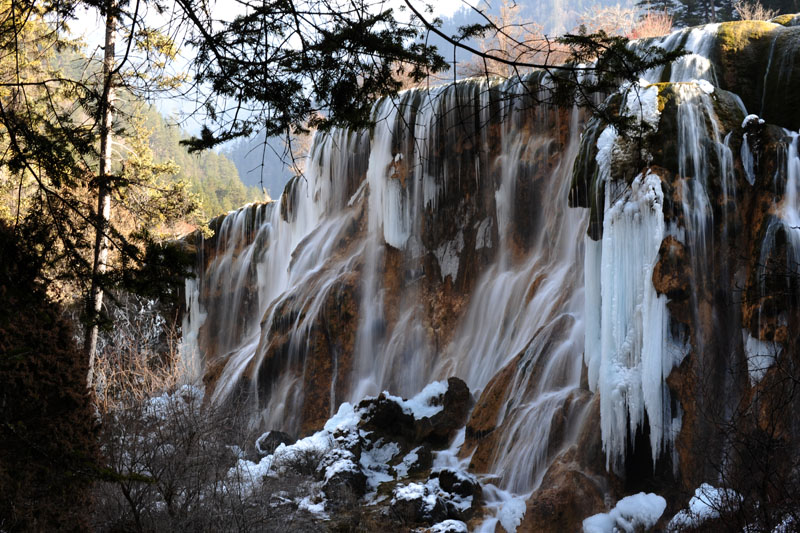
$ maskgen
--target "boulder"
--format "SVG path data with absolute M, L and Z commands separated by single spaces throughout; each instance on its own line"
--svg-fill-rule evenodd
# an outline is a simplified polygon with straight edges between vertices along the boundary
M 322 490 L 326 497 L 330 508 L 335 509 L 342 506 L 351 505 L 365 494 L 367 483 L 366 475 L 357 467 L 353 469 L 341 470 L 336 472 L 326 479 L 322 487 Z
M 417 483 L 410 484 L 396 488 L 391 503 L 391 509 L 400 521 L 408 525 L 413 524 L 425 523 L 430 524 L 442 521 L 448 518 L 447 510 L 443 501 L 428 489 L 428 486 Z
M 415 421 L 416 429 L 415 442 L 422 442 L 427 441 L 440 445 L 444 445 L 450 440 L 457 430 L 463 427 L 474 404 L 474 401 L 466 384 L 460 378 L 452 377 L 447 381 L 448 387 L 444 395 L 431 401 L 431 405 L 441 405 L 443 409 L 431 417 L 426 417 Z
M 255 446 L 257 452 L 262 456 L 272 455 L 276 449 L 280 444 L 291 445 L 297 440 L 284 432 L 272 430 L 261 435 L 257 440 Z

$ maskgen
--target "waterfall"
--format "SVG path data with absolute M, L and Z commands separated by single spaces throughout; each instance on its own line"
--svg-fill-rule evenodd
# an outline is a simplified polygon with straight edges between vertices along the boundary
M 575 444 L 588 426 L 598 426 L 606 468 L 621 474 L 636 442 L 644 442 L 654 472 L 666 457 L 677 476 L 680 460 L 675 445 L 689 416 L 668 379 L 691 354 L 691 366 L 714 369 L 713 387 L 731 406 L 744 386 L 734 371 L 746 357 L 751 384 L 757 384 L 782 348 L 762 333 L 762 319 L 751 322 L 740 289 L 765 278 L 751 273 L 773 261 L 779 234 L 787 235 L 787 267 L 800 264 L 800 163 L 798 134 L 785 129 L 779 154 L 765 152 L 762 135 L 745 129 L 742 118 L 763 93 L 743 99 L 730 88 L 716 56 L 723 25 L 713 24 L 648 41 L 671 51 L 682 45 L 689 53 L 670 67 L 647 72 L 640 82 L 625 85 L 608 99 L 640 129 L 633 139 L 580 110 L 553 107 L 539 102 L 551 82 L 543 72 L 506 80 L 473 79 L 425 90 L 410 90 L 374 105 L 374 127 L 360 131 L 339 129 L 315 135 L 304 175 L 293 179 L 278 202 L 249 205 L 212 222 L 213 238 L 198 237 L 196 278 L 187 280 L 182 352 L 187 365 L 203 375 L 214 402 L 240 402 L 254 411 L 254 425 L 301 435 L 316 431 L 346 402 L 353 404 L 384 391 L 410 399 L 431 383 L 453 376 L 463 379 L 478 402 L 479 430 L 467 425 L 448 451 L 451 463 L 466 464 L 477 458 L 496 499 L 534 493 L 545 481 L 548 469 Z M 759 208 L 771 217 L 757 238 L 758 265 L 729 260 L 755 238 L 747 225 Z M 778 159 L 773 183 L 767 183 L 762 157 Z M 785 76 L 776 63 L 765 67 L 764 79 Z
M 504 82 L 470 81 L 427 91 L 407 91 L 397 101 L 385 100 L 376 106 L 374 130 L 357 134 L 341 130 L 316 136 L 304 178 L 297 179 L 279 203 L 250 206 L 224 217 L 219 224 L 208 264 L 188 283 L 184 349 L 202 350 L 206 368 L 215 368 L 214 402 L 244 393 L 255 400 L 265 426 L 297 432 L 303 396 L 303 366 L 314 322 L 334 286 L 350 272 L 358 271 L 358 318 L 351 362 L 336 369 L 328 409 L 333 412 L 341 401 L 355 402 L 385 390 L 410 397 L 430 382 L 453 375 L 463 378 L 477 396 L 503 367 L 512 363 L 530 369 L 516 377 L 499 423 L 513 426 L 494 455 L 498 470 L 523 462 L 528 468 L 514 469 L 506 485 L 520 492 L 533 489 L 547 464 L 547 423 L 580 385 L 583 327 L 582 261 L 585 212 L 566 209 L 570 173 L 578 148 L 582 121 L 577 110 L 565 113 L 546 107 L 532 111 L 529 91 L 543 91 L 539 74 L 526 79 Z M 468 282 L 476 287 L 468 302 L 458 302 L 461 316 L 450 332 L 436 326 L 430 286 L 445 285 L 449 292 Z M 431 224 L 443 202 L 456 200 L 465 216 L 443 235 L 433 235 Z M 399 269 L 403 285 L 401 292 L 385 286 L 388 269 Z M 517 183 L 531 180 L 536 184 L 521 203 Z M 475 255 L 485 265 L 480 276 L 466 271 Z M 470 150 L 454 157 L 447 153 L 450 146 L 470 142 Z M 273 354 L 277 338 L 287 335 L 291 341 L 279 340 L 287 353 Z M 356 235 L 343 253 L 341 242 L 348 230 Z M 565 138 L 556 139 L 556 126 L 565 128 Z

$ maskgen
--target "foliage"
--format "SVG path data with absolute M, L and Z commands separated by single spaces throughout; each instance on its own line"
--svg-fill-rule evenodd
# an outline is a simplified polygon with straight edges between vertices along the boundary
M 255 442 L 256 435 L 249 432 L 242 414 L 248 411 L 203 404 L 202 393 L 191 387 L 183 386 L 166 391 L 163 395 L 145 399 L 130 397 L 129 401 L 105 413 L 101 441 L 107 467 L 105 480 L 97 484 L 95 492 L 96 504 L 91 526 L 97 531 L 202 531 L 215 530 L 262 531 L 288 528 L 294 531 L 319 530 L 310 514 L 298 508 L 294 501 L 310 494 L 313 477 L 290 473 L 279 478 L 251 479 L 249 473 L 234 469 L 245 453 L 254 454 L 254 449 L 242 450 L 237 444 Z
M 673 27 L 673 16 L 665 11 L 659 12 L 653 11 L 649 11 L 640 18 L 633 28 L 628 36 L 632 39 L 639 39 L 664 36 L 669 34 Z
M 288 0 L 272 0 L 248 5 L 247 13 L 221 25 L 195 0 L 177 0 L 185 16 L 193 25 L 189 43 L 198 48 L 194 64 L 196 83 L 210 90 L 205 106 L 209 121 L 199 137 L 185 141 L 193 151 L 208 148 L 231 139 L 261 132 L 270 137 L 305 131 L 307 127 L 325 129 L 344 124 L 356 127 L 369 125 L 374 99 L 395 93 L 402 87 L 394 67 L 398 66 L 415 80 L 421 80 L 429 73 L 443 71 L 447 66 L 443 57 L 423 41 L 420 27 L 414 23 L 400 23 L 391 8 L 375 12 L 372 3 L 364 1 L 317 0 L 303 4 Z

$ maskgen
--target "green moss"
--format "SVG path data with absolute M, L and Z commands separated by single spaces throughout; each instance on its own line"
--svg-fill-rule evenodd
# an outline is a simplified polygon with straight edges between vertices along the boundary
M 662 113 L 669 103 L 674 102 L 675 98 L 675 93 L 673 89 L 674 83 L 664 82 L 654 84 L 658 89 L 658 109 L 659 113 Z
M 757 40 L 770 33 L 776 29 L 776 25 L 770 22 L 760 21 L 736 21 L 732 22 L 725 22 L 720 25 L 718 32 L 718 44 L 723 50 L 736 52 L 742 50 L 751 45 L 752 41 Z
M 770 22 L 784 26 L 791 26 L 794 20 L 797 15 L 793 14 L 783 14 L 785 15 L 780 15 L 770 20 Z

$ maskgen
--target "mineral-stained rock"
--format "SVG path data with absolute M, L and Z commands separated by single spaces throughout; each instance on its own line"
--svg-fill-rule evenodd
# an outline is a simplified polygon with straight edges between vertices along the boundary
M 581 525 L 584 518 L 605 510 L 603 495 L 592 478 L 582 473 L 580 469 L 557 462 L 548 473 L 552 475 L 553 484 L 547 488 L 538 490 L 527 502 L 525 515 L 517 531 L 519 533 L 558 533 L 570 531 L 581 531 Z
M 653 270 L 652 279 L 653 286 L 658 294 L 664 294 L 668 299 L 667 306 L 673 319 L 687 324 L 691 322 L 692 313 L 690 296 L 692 287 L 691 272 L 691 267 L 684 244 L 670 234 L 662 241 L 659 253 L 659 258 Z

